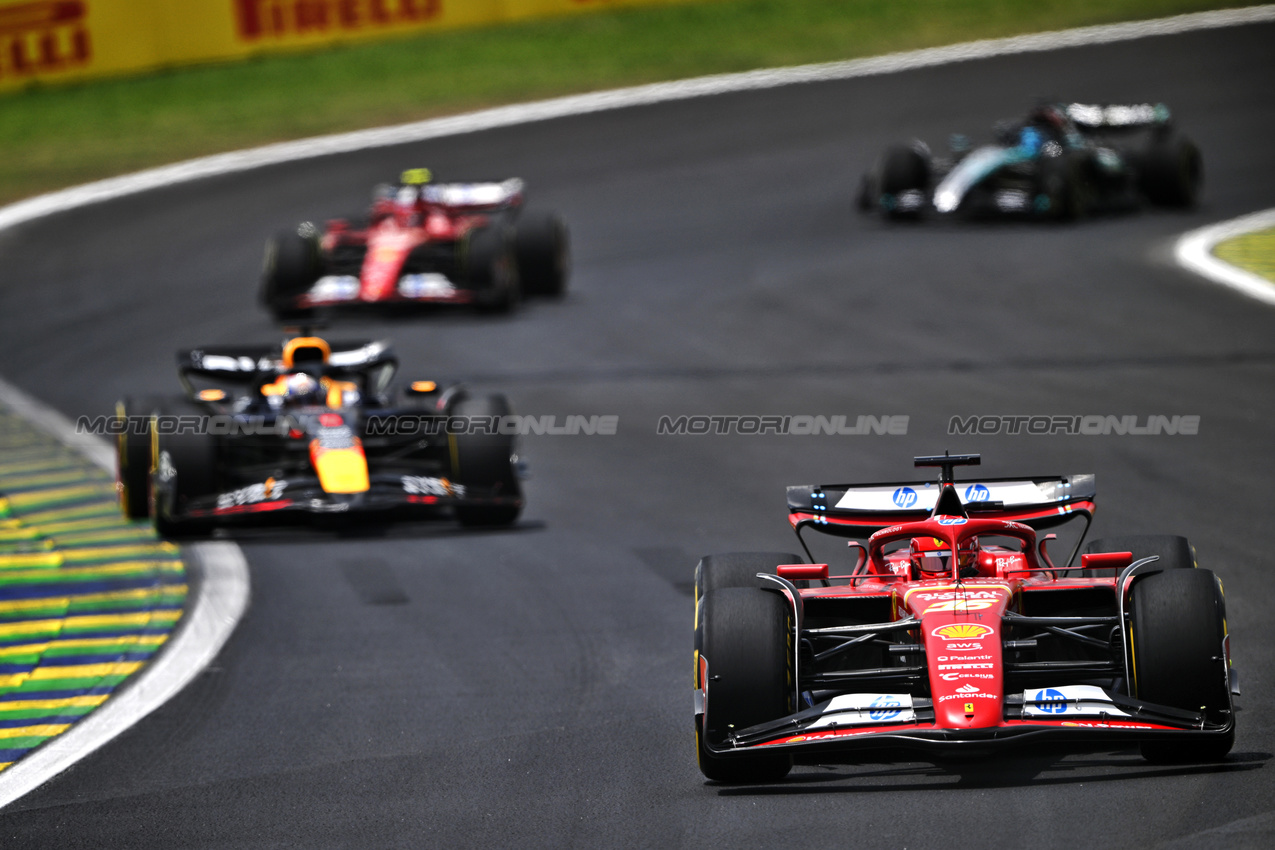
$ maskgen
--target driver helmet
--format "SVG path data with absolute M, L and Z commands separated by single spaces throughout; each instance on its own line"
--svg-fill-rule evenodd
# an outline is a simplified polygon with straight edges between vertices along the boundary
M 311 375 L 305 372 L 298 372 L 288 376 L 285 382 L 284 395 L 289 401 L 298 402 L 316 401 L 319 397 L 321 386 L 319 381 Z
M 910 552 L 911 562 L 914 569 L 923 575 L 940 575 L 950 571 L 950 563 L 951 551 L 947 542 L 933 537 L 919 537 L 911 539 Z M 977 538 L 971 537 L 961 543 L 958 549 L 958 563 L 962 577 L 972 575 L 976 571 L 978 551 Z
M 1036 154 L 1041 148 L 1045 140 L 1044 135 L 1041 130 L 1034 126 L 1029 125 L 1022 128 L 1019 139 L 1019 146 L 1031 155 Z
M 910 555 L 913 568 L 923 574 L 940 574 L 946 572 L 949 567 L 950 550 L 947 542 L 931 537 L 911 538 L 910 547 Z

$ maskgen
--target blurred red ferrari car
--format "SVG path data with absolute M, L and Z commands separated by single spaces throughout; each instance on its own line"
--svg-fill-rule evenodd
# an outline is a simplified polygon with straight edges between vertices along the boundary
M 556 213 L 524 210 L 524 184 L 520 179 L 480 183 L 432 183 L 427 168 L 405 171 L 398 185 L 379 188 L 369 215 L 360 219 L 334 219 L 321 228 L 309 222 L 279 233 L 268 243 L 259 299 L 280 322 L 312 320 L 316 315 L 351 308 L 380 308 L 395 311 L 423 304 L 469 304 L 486 311 L 503 312 L 513 309 L 524 295 L 561 296 L 565 291 L 570 265 L 567 227 Z

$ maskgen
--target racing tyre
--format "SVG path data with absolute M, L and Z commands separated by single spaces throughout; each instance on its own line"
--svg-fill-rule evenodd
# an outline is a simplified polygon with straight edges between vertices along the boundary
M 521 491 L 514 464 L 514 439 L 512 435 L 463 433 L 450 435 L 453 464 L 452 477 L 455 482 L 464 486 L 469 498 L 515 498 L 516 502 L 491 505 L 477 504 L 461 504 L 456 507 L 456 517 L 464 526 L 506 526 L 512 524 L 520 514 L 522 506 Z M 504 396 L 494 395 L 480 398 L 466 398 L 454 404 L 448 412 L 451 416 L 502 417 L 510 414 L 510 407 Z
M 1211 723 L 1227 723 L 1233 719 L 1224 647 L 1226 632 L 1224 603 L 1219 583 L 1212 571 L 1200 569 L 1178 569 L 1154 574 L 1135 582 L 1130 593 L 1130 635 L 1134 697 L 1191 711 L 1203 711 Z M 1221 760 L 1235 742 L 1233 724 L 1230 733 L 1215 739 L 1182 741 L 1170 739 L 1144 742 L 1141 747 L 1143 757 L 1152 762 L 1186 763 Z
M 894 199 L 901 193 L 907 191 L 926 191 L 930 181 L 930 167 L 925 157 L 914 147 L 900 145 L 889 148 L 882 158 L 880 173 L 880 189 L 882 209 L 889 216 L 894 218 L 913 217 L 919 214 L 920 208 L 913 212 L 899 212 L 894 205 Z
M 704 713 L 695 729 L 699 770 L 710 780 L 726 783 L 776 782 L 788 774 L 792 766 L 791 756 L 785 753 L 751 753 L 728 758 L 712 754 L 705 744 L 722 745 L 731 732 L 785 716 L 793 711 L 790 608 L 783 595 L 750 587 L 730 587 L 714 590 L 702 599 L 698 630 L 702 647 L 696 670 L 697 686 L 704 689 Z M 700 681 L 701 663 L 707 674 L 707 681 Z
M 531 212 L 520 215 L 514 229 L 514 245 L 519 281 L 525 294 L 561 297 L 565 291 L 570 269 L 569 239 L 568 230 L 560 217 L 553 213 Z
M 517 266 L 507 230 L 499 226 L 486 226 L 470 230 L 463 238 L 459 250 L 462 273 L 476 294 L 476 305 L 480 311 L 492 313 L 507 313 L 513 310 L 522 298 Z
M 295 299 L 310 289 L 319 276 L 320 264 L 318 237 L 313 225 L 303 224 L 295 230 L 278 232 L 267 244 L 260 295 L 261 303 L 281 322 L 302 320 L 313 316 L 313 310 L 294 307 Z
M 1155 139 L 1139 158 L 1138 188 L 1152 204 L 1170 207 L 1190 207 L 1196 202 L 1203 176 L 1202 157 L 1198 148 L 1191 140 L 1182 135 L 1170 135 L 1164 138 Z
M 122 423 L 116 441 L 117 476 L 116 485 L 123 517 L 130 520 L 142 520 L 150 517 L 150 494 L 149 489 L 151 466 L 151 416 L 158 406 L 154 399 L 126 397 L 116 403 L 116 418 Z
M 1082 217 L 1088 206 L 1088 187 L 1082 175 L 1079 163 L 1073 157 L 1061 156 L 1041 160 L 1038 182 L 1038 193 L 1046 197 L 1050 203 L 1046 212 L 1047 217 L 1060 221 L 1074 221 Z
M 761 552 L 744 552 L 710 555 L 704 556 L 695 567 L 694 581 L 696 603 L 713 590 L 732 587 L 759 587 L 758 573 L 775 574 L 778 565 L 804 563 L 804 559 L 797 555 L 789 553 Z
M 1134 561 L 1155 555 L 1160 556 L 1155 567 L 1163 569 L 1191 569 L 1197 566 L 1194 550 L 1185 537 L 1170 535 L 1131 535 L 1097 539 L 1090 542 L 1083 550 L 1085 554 L 1108 552 L 1132 552 Z M 1112 576 L 1111 570 L 1082 570 L 1081 576 Z
M 152 422 L 154 431 L 152 464 L 153 472 L 150 509 L 156 530 L 161 537 L 174 538 L 204 535 L 212 529 L 212 523 L 207 519 L 182 517 L 193 498 L 214 494 L 219 488 L 217 437 L 206 433 L 194 433 L 189 430 L 174 433 L 157 422 Z M 171 405 L 159 410 L 157 415 L 205 418 L 207 412 L 194 405 Z

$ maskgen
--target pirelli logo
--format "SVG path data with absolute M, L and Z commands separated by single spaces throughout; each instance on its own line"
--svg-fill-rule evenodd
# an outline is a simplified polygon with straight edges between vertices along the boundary
M 444 0 L 233 0 L 238 34 L 245 41 L 279 40 L 297 36 L 318 36 L 399 27 L 425 22 L 440 17 Z
M 87 24 L 87 4 L 81 0 L 44 0 L 46 1 L 0 6 L 0 79 L 24 78 L 83 66 L 89 63 L 92 53 Z

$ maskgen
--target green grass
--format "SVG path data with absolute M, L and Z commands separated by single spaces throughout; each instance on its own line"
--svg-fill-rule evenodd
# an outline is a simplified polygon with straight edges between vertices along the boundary
M 1247 234 L 1228 240 L 1216 246 L 1213 253 L 1222 260 L 1261 276 L 1275 284 L 1275 228 Z
M 1244 5 L 1223 0 L 714 0 L 673 6 L 634 8 L 261 59 L 244 63 L 177 69 L 142 77 L 28 90 L 0 97 L 0 203 L 49 190 L 181 159 L 270 142 L 413 120 L 509 102 L 711 73 L 851 58 L 983 38 Z

